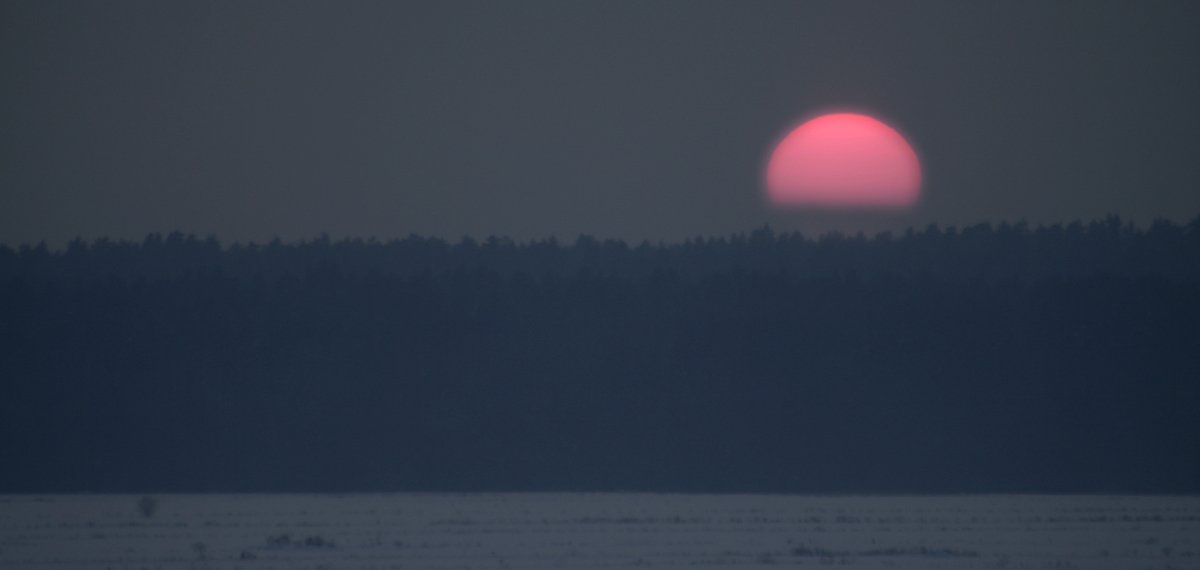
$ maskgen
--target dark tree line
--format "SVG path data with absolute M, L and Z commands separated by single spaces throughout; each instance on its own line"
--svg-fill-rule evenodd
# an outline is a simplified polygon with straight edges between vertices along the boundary
M 1020 223 L 926 230 L 874 237 L 831 235 L 816 239 L 769 231 L 656 246 L 579 238 L 572 243 L 409 239 L 387 242 L 355 240 L 224 246 L 212 238 L 151 235 L 141 243 L 78 240 L 58 252 L 42 246 L 0 247 L 0 492 L 57 491 L 647 490 L 777 492 L 1200 492 L 1200 218 L 1184 226 L 1161 221 L 1141 230 L 1111 217 L 1103 221 L 1032 228 Z

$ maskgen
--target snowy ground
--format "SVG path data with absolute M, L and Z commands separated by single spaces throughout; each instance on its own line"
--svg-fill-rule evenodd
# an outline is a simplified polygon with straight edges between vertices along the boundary
M 147 516 L 139 510 L 139 496 L 0 496 L 0 568 L 105 569 L 278 569 L 502 568 L 527 569 L 750 567 L 776 566 L 919 569 L 959 568 L 1200 569 L 1200 497 L 994 496 L 930 497 L 845 497 L 617 494 L 494 494 L 472 495 L 390 494 L 374 495 L 155 495 L 153 515 Z

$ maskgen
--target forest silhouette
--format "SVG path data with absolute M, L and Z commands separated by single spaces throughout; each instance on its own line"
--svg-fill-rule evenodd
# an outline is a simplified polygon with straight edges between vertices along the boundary
M 764 228 L 745 234 L 664 244 L 631 244 L 582 236 L 573 241 L 445 240 L 416 236 L 393 241 L 316 239 L 297 243 L 233 244 L 177 233 L 136 242 L 74 240 L 64 249 L 0 246 L 0 457 L 0 492 L 333 491 L 523 491 L 527 490 L 860 493 L 1026 492 L 1200 493 L 1200 217 L 1184 225 L 1161 220 L 1143 229 L 1111 216 L 1101 221 L 1032 227 L 1024 223 L 926 229 L 895 234 L 803 236 Z

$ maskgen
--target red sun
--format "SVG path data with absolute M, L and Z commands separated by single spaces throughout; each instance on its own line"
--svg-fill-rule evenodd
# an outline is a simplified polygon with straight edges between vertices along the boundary
M 770 200 L 776 205 L 846 208 L 902 208 L 914 205 L 920 193 L 921 171 L 917 155 L 905 138 L 893 128 L 872 117 L 854 113 L 835 113 L 817 117 L 802 124 L 789 133 L 774 149 L 768 163 L 766 173 L 766 189 Z

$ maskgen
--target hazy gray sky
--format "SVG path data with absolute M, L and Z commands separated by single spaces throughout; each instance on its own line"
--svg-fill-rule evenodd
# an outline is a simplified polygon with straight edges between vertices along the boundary
M 987 220 L 1067 221 L 1116 213 L 1144 223 L 1159 215 L 1183 220 L 1200 214 L 1200 86 L 1198 2 L 773 2 L 767 1 L 309 2 L 8 2 L 0 6 L 0 243 L 106 236 L 139 239 L 147 232 L 179 229 L 234 240 L 297 239 L 320 234 L 389 237 L 420 234 L 571 238 L 582 232 L 604 237 L 666 239 L 747 230 L 767 222 L 782 230 L 972 223 Z M 928 183 L 922 203 L 906 215 L 877 220 L 772 211 L 761 197 L 760 170 L 769 145 L 799 119 L 816 110 L 841 106 L 870 111 L 907 133 L 921 154 Z

